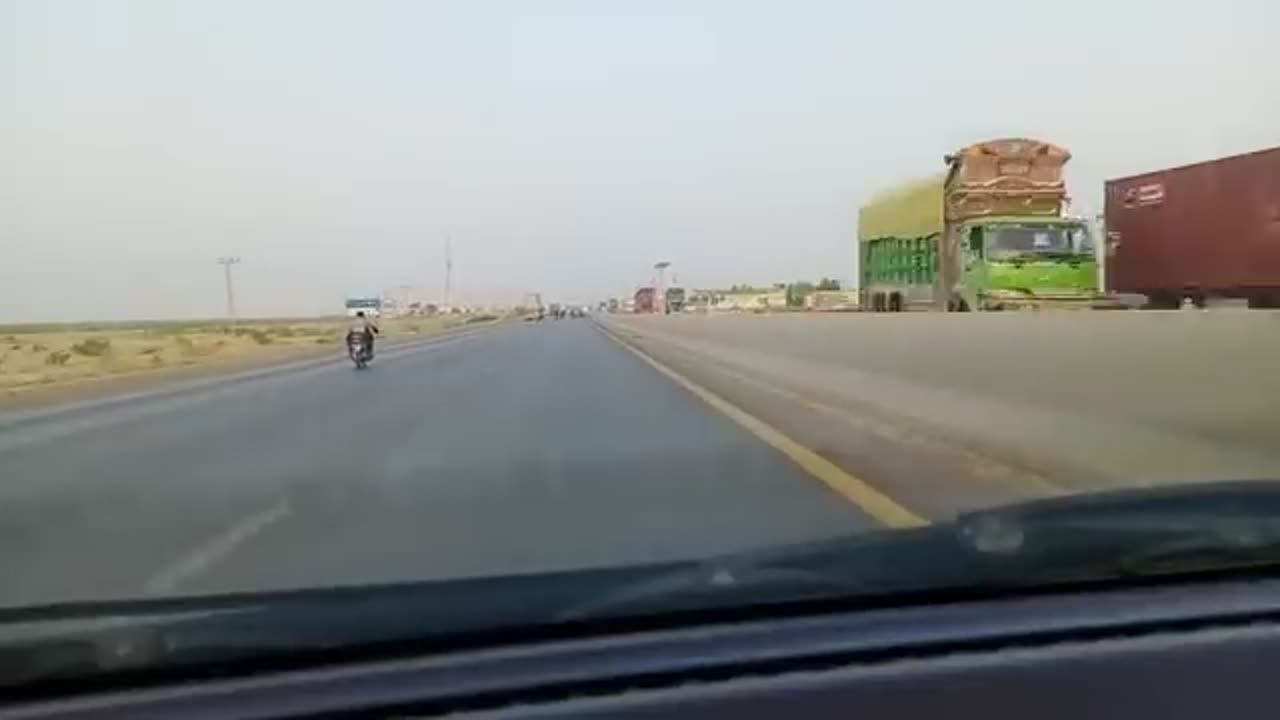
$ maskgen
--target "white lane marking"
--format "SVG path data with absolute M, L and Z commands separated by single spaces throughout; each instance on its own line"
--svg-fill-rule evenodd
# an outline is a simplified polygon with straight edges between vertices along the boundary
M 165 595 L 173 593 L 183 583 L 203 573 L 228 555 L 239 546 L 286 516 L 290 510 L 287 501 L 282 499 L 273 506 L 248 516 L 219 535 L 198 546 L 172 564 L 152 576 L 144 585 L 144 593 L 148 595 Z

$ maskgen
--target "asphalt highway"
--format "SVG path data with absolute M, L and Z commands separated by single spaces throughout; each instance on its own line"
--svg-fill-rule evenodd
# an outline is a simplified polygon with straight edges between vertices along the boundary
M 0 605 L 346 585 L 529 572 L 697 557 L 869 529 L 877 523 L 797 464 L 601 333 L 589 319 L 506 325 L 381 351 L 368 371 L 356 372 L 344 357 L 299 363 L 60 406 L 0 414 Z
M 884 434 L 928 436 L 1041 476 L 1041 489 L 1030 489 L 1014 471 L 1006 484 L 1018 491 L 1074 492 L 1136 486 L 1280 477 L 1280 376 L 1274 362 L 1280 351 L 1280 313 L 1251 310 L 1218 311 L 833 314 L 616 317 L 609 324 L 669 364 L 679 362 L 693 381 L 712 386 L 726 370 L 750 379 L 756 387 L 784 388 L 804 401 L 811 414 L 833 417 L 833 410 L 861 423 L 875 422 Z M 934 488 L 906 497 L 905 483 L 921 475 L 919 443 L 913 443 L 908 471 L 892 479 L 881 466 L 886 453 L 880 444 L 857 467 L 911 507 L 922 508 L 942 496 Z M 978 492 L 969 481 L 948 484 L 944 505 L 998 503 L 1003 492 Z M 775 421 L 814 448 L 819 441 L 798 432 L 798 421 Z M 825 440 L 831 448 L 848 451 L 852 433 Z M 747 402 L 741 388 L 722 389 L 740 404 Z M 931 474 L 945 478 L 953 472 L 941 466 Z M 773 407 L 753 408 L 767 418 Z

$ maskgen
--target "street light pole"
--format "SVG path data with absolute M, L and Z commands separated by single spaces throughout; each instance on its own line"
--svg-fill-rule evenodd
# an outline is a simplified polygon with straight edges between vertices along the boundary
M 408 284 L 401 284 L 399 288 L 401 292 L 399 312 L 401 316 L 406 316 L 410 315 L 410 306 L 412 299 L 412 286 Z
M 657 272 L 657 278 L 655 292 L 655 301 L 654 305 L 655 311 L 659 314 L 665 314 L 666 307 L 664 283 L 665 277 L 665 270 L 672 264 L 668 261 L 661 261 L 654 264 L 654 268 Z
M 232 274 L 231 270 L 232 266 L 241 262 L 240 258 L 232 256 L 226 256 L 218 258 L 217 263 L 223 266 L 224 272 L 227 314 L 233 326 L 236 320 Z
M 444 305 L 449 313 L 452 311 L 452 280 L 453 264 L 452 243 L 451 234 L 445 233 L 445 272 L 444 295 Z
M 1098 212 L 1095 216 L 1095 233 L 1094 250 L 1097 266 L 1099 292 L 1104 293 L 1108 292 L 1108 265 L 1110 244 L 1107 231 L 1104 212 Z

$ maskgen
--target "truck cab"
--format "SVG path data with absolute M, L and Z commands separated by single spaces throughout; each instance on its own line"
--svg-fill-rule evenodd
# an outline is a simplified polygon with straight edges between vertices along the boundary
M 1099 291 L 1097 262 L 1094 241 L 1089 224 L 1081 219 L 1009 216 L 981 218 L 962 223 L 959 228 L 963 262 L 958 294 L 972 309 L 1014 309 L 1051 304 L 1090 303 L 1097 297 Z
M 1046 142 L 1024 138 L 1009 138 L 979 143 L 962 149 L 946 157 L 949 169 L 944 186 L 944 212 L 951 257 L 948 307 L 954 309 L 995 310 L 1060 306 L 1090 307 L 1100 299 L 1097 259 L 1090 225 L 1086 220 L 1066 215 L 1067 196 L 1062 169 L 1071 157 L 1065 149 Z

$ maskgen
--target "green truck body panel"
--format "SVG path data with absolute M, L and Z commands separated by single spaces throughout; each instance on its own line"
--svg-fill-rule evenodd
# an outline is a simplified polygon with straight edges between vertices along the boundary
M 1054 262 L 1013 263 L 1009 262 L 987 262 L 982 265 L 986 270 L 985 285 L 988 289 L 1033 292 L 1037 290 L 1046 294 L 1064 294 L 1096 291 L 1097 266 L 1095 261 L 1089 260 L 1070 263 Z
M 1082 244 L 1067 252 L 1043 252 L 1039 233 L 1067 233 L 1063 237 L 1085 238 L 1089 229 L 1083 221 L 1061 217 L 1066 198 L 1060 170 L 1070 156 L 1065 150 L 1039 141 L 1015 138 L 976 144 L 947 157 L 951 169 L 945 174 L 904 184 L 873 199 L 859 210 L 858 231 L 862 307 L 872 310 L 899 310 L 910 304 L 977 309 L 1012 307 L 1062 301 L 1090 301 L 1098 295 L 1097 264 L 1090 246 Z M 1036 249 L 1011 253 L 1006 246 L 991 244 L 1004 232 L 1024 232 L 1036 235 Z

